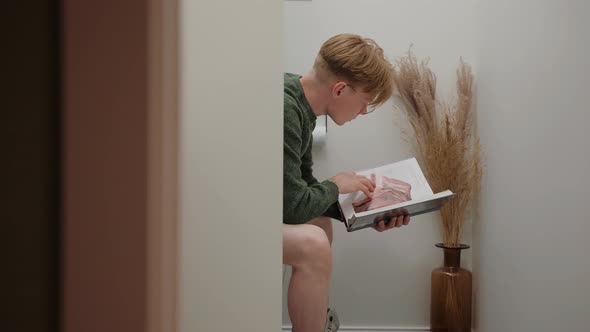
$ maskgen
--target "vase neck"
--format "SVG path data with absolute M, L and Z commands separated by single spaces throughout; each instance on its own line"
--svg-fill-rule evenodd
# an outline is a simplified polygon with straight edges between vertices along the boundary
M 460 266 L 461 250 L 459 249 L 451 249 L 445 248 L 444 251 L 444 266 L 446 267 L 450 267 L 459 268 Z

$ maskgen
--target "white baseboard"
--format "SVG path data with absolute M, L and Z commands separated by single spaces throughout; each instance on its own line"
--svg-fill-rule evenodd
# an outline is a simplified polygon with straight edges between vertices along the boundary
M 407 332 L 426 331 L 430 331 L 430 327 L 406 327 L 384 326 L 372 326 L 368 327 L 362 326 L 341 326 L 337 331 L 356 332 Z M 286 325 L 282 327 L 282 332 L 291 332 L 291 325 Z
M 341 326 L 337 331 L 358 332 L 407 332 L 426 331 L 430 331 L 430 327 L 395 327 L 373 326 L 369 327 L 355 326 Z M 281 330 L 284 332 L 291 332 L 291 325 L 283 325 Z M 471 331 L 476 332 L 476 330 L 472 328 Z

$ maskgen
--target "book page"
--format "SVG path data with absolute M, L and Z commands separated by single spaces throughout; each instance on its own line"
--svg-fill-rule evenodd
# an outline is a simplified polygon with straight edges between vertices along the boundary
M 433 192 L 426 180 L 415 158 L 411 158 L 403 161 L 357 172 L 357 174 L 365 176 L 371 179 L 376 183 L 376 188 L 372 200 L 361 192 L 340 195 L 339 200 L 344 214 L 347 219 L 351 218 L 355 214 L 367 214 L 371 211 L 405 202 L 432 196 Z

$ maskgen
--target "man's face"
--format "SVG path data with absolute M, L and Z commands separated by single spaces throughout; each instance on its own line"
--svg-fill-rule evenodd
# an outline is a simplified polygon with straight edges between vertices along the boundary
M 362 91 L 359 87 L 353 87 L 348 83 L 340 81 L 334 84 L 332 88 L 332 99 L 328 107 L 328 114 L 335 123 L 340 126 L 348 122 L 353 120 L 360 115 L 368 114 L 368 105 L 374 100 L 375 96 Z

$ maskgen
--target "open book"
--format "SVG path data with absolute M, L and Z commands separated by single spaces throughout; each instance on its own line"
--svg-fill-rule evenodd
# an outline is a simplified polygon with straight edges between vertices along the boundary
M 348 231 L 351 232 L 372 226 L 381 220 L 395 216 L 408 214 L 414 216 L 438 210 L 448 200 L 455 194 L 448 190 L 434 194 L 415 158 L 412 158 L 391 164 L 357 172 L 356 173 L 372 179 L 376 183 L 376 188 L 372 198 L 368 198 L 364 193 L 360 192 L 339 195 L 338 205 Z

